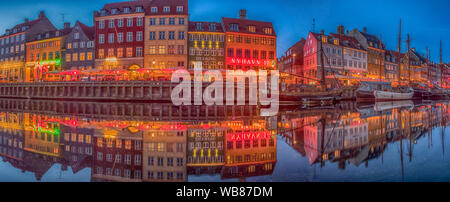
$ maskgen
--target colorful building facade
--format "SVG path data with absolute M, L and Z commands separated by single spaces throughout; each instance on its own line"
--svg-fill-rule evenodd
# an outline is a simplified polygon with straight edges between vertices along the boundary
M 94 11 L 95 33 L 95 65 L 96 69 L 115 69 L 134 70 L 142 68 L 144 65 L 144 55 L 145 9 L 150 1 L 129 1 L 127 2 L 113 3 L 107 4 L 99 11 Z
M 26 60 L 27 61 L 26 66 L 27 74 L 26 81 L 33 81 L 35 82 L 43 80 L 43 73 L 49 72 L 53 72 L 57 73 L 62 71 L 62 62 L 63 64 L 62 56 L 65 50 L 64 46 L 67 35 L 71 32 L 70 23 L 65 23 L 64 29 L 38 34 L 34 40 L 26 44 L 27 49 Z
M 46 16 L 42 10 L 38 17 L 38 19 L 30 21 L 26 18 L 24 23 L 19 24 L 10 29 L 7 29 L 5 34 L 0 37 L 0 82 L 25 82 L 30 76 L 25 67 L 27 49 L 26 48 L 26 43 L 35 40 L 36 35 L 43 32 L 52 31 L 56 30 L 56 29 Z
M 246 10 L 240 10 L 240 18 L 236 19 L 232 18 L 222 18 L 223 25 L 225 30 L 226 50 L 225 57 L 226 55 L 225 64 L 227 70 L 232 70 L 241 69 L 246 70 L 250 69 L 257 70 L 274 70 L 277 68 L 276 51 L 276 41 L 277 37 L 272 23 L 252 20 L 247 20 Z
M 86 70 L 93 69 L 95 66 L 94 52 L 95 38 L 95 31 L 94 27 L 90 27 L 78 21 L 76 23 L 67 37 L 65 45 L 65 53 L 63 57 L 64 62 L 63 67 L 64 70 Z
M 144 60 L 145 68 L 150 69 L 158 69 L 187 68 L 187 38 L 189 21 L 188 10 L 188 0 L 155 0 L 157 1 L 152 1 L 146 10 L 146 17 L 145 31 L 146 35 L 145 42 L 145 55 Z
M 384 66 L 385 58 L 385 47 L 383 43 L 379 37 L 375 35 L 368 34 L 365 27 L 362 32 L 357 29 L 350 31 L 347 35 L 351 36 L 358 40 L 358 41 L 367 52 L 368 73 L 366 77 L 376 80 L 385 80 L 385 64 Z
M 188 64 L 188 69 L 194 69 L 194 62 L 202 62 L 203 69 L 215 69 L 224 70 L 225 64 L 225 57 L 224 53 L 225 47 L 225 36 L 222 25 L 221 23 L 211 22 L 189 22 L 189 31 L 188 35 L 189 40 L 188 45 L 189 49 L 188 58 L 189 66 Z

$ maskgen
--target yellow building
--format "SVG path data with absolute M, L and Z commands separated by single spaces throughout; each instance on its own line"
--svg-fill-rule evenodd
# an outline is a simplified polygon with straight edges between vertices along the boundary
M 145 28 L 146 38 L 145 36 L 144 67 L 150 69 L 187 68 L 187 42 L 189 18 L 188 17 L 188 0 L 176 1 L 165 1 L 159 0 L 157 1 L 153 1 L 150 7 L 146 11 Z

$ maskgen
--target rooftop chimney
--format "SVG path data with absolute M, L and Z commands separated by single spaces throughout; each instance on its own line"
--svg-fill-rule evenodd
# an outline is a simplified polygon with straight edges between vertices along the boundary
M 40 11 L 38 18 L 39 16 L 39 20 L 40 18 L 44 18 L 45 16 L 45 12 L 44 11 Z
M 324 30 L 321 30 L 320 32 L 323 36 L 324 34 Z
M 344 27 L 345 26 L 341 25 L 337 27 L 337 33 L 340 35 L 344 35 L 345 34 L 344 31 Z
M 245 19 L 243 20 L 247 19 L 247 11 L 243 9 L 239 11 L 239 18 L 241 19 Z
M 28 23 L 29 21 L 29 19 L 27 18 L 25 18 L 25 23 Z
M 365 27 L 363 27 L 363 32 L 366 33 L 367 33 L 367 28 Z
M 64 25 L 64 29 L 69 29 L 70 27 L 70 22 L 65 22 Z

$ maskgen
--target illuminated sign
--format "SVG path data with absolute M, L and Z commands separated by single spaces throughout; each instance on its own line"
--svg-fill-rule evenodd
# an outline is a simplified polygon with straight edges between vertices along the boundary
M 269 60 L 252 59 L 238 58 L 227 58 L 227 64 L 234 65 L 243 65 L 260 66 L 273 66 L 274 62 L 275 61 Z
M 241 133 L 231 133 L 227 135 L 228 138 L 226 139 L 233 141 L 251 140 L 264 139 L 268 139 L 272 138 L 272 134 L 270 132 L 266 131 L 263 131 L 259 132 Z

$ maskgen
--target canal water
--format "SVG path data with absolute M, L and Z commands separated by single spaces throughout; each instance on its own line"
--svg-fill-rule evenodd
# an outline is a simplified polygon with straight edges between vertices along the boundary
M 283 106 L 276 117 L 259 117 L 259 109 L 252 107 L 177 107 L 166 104 L 106 103 L 88 103 L 76 102 L 7 100 L 0 102 L 0 182 L 210 182 L 425 182 L 450 182 L 450 113 L 447 102 L 425 103 L 404 102 L 365 104 L 346 103 L 327 107 L 323 106 L 307 107 Z

